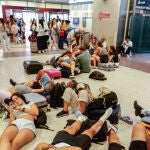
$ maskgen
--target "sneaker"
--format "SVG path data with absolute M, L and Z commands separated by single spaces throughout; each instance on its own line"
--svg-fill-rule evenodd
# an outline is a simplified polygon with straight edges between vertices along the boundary
M 109 130 L 114 130 L 116 133 L 118 130 L 118 128 L 110 123 L 108 120 L 106 120 L 107 124 L 107 128 L 108 128 L 107 132 L 111 131 Z
M 80 121 L 80 119 L 84 121 L 85 121 L 89 118 L 88 117 L 82 114 L 78 116 L 77 119 L 78 120 L 79 119 Z
M 40 52 L 44 53 L 46 51 L 43 50 Z
M 66 112 L 63 110 L 56 115 L 57 118 L 69 115 L 68 111 Z
M 125 122 L 131 125 L 133 124 L 133 120 L 128 116 L 120 116 L 120 119 Z
M 70 79 L 74 79 L 75 77 L 75 76 L 71 74 L 69 77 Z
M 11 78 L 10 80 L 10 84 L 13 86 L 17 85 L 16 84 L 16 82 L 14 82 Z
M 142 107 L 138 105 L 137 101 L 134 101 L 134 103 L 135 115 L 136 116 L 145 117 L 143 116 L 145 115 L 141 114 L 141 110 L 144 109 Z
M 41 52 L 42 51 L 38 51 L 39 55 Z
M 81 72 L 79 68 L 75 68 L 75 71 L 79 74 Z
M 45 64 L 50 65 L 50 61 L 48 59 L 45 63 Z

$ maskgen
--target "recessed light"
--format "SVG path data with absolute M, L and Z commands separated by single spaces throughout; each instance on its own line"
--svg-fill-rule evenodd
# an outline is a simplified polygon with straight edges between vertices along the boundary
M 46 2 L 44 1 L 46 0 L 42 0 L 42 3 Z

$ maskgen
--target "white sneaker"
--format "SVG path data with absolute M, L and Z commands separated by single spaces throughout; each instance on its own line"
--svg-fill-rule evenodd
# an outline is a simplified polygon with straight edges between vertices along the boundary
M 108 132 L 112 129 L 113 130 L 116 132 L 118 131 L 118 128 L 110 123 L 108 120 L 106 120 L 107 124 Z
M 75 76 L 71 74 L 69 77 L 70 79 L 74 79 L 75 77 Z
M 42 54 L 43 53 L 46 51 L 42 50 Z
M 38 51 L 39 55 L 41 52 L 42 51 Z

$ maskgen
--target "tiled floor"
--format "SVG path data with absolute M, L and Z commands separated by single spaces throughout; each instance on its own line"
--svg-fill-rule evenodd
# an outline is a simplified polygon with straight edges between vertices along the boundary
M 134 116 L 133 101 L 136 100 L 145 108 L 148 109 L 150 108 L 150 102 L 149 104 L 150 96 L 150 90 L 149 86 L 150 80 L 150 63 L 149 59 L 150 55 L 134 55 L 133 58 L 121 58 L 121 65 L 116 71 L 108 72 L 100 71 L 106 75 L 107 79 L 106 81 L 96 81 L 88 78 L 89 74 L 81 74 L 76 76 L 76 80 L 84 82 L 90 85 L 91 89 L 95 96 L 99 94 L 99 87 L 105 86 L 109 88 L 117 93 L 119 102 L 121 106 L 121 111 L 122 115 L 128 115 L 133 119 L 134 123 L 138 122 L 140 118 Z M 6 89 L 11 86 L 9 83 L 9 79 L 11 78 L 19 82 L 35 78 L 35 75 L 28 75 L 24 72 L 23 65 L 23 60 L 37 60 L 43 62 L 55 55 L 63 51 L 49 51 L 44 54 L 30 54 L 29 47 L 25 48 L 15 48 L 11 48 L 8 52 L 3 52 L 3 50 L 0 50 L 0 81 L 1 89 Z M 75 118 L 74 114 L 69 114 L 71 115 L 61 118 L 56 118 L 56 113 L 62 109 L 53 109 L 47 113 L 48 119 L 48 124 L 50 128 L 56 131 L 50 131 L 38 129 L 37 137 L 31 142 L 22 148 L 21 150 L 33 150 L 39 142 L 46 142 L 50 143 L 57 131 L 62 129 L 66 123 L 66 119 L 71 118 Z M 120 120 L 118 126 L 119 130 L 118 131 L 118 135 L 122 144 L 127 148 L 128 148 L 130 140 L 132 126 L 125 123 Z M 103 145 L 92 144 L 91 150 L 97 150 L 99 149 L 104 150 L 108 150 L 108 145 L 106 141 Z M 0 135 L 8 124 L 8 120 L 3 120 L 5 121 L 0 120 Z M 63 80 L 68 82 L 68 79 L 59 79 L 54 82 L 59 82 Z M 137 63 L 142 64 L 136 66 Z M 145 62 L 145 57 L 147 59 Z M 139 60 L 143 60 L 142 62 Z

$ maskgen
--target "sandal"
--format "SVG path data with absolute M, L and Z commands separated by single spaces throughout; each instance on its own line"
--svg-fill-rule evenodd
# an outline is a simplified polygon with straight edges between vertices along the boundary
M 128 116 L 120 116 L 120 119 L 125 122 L 131 125 L 133 124 L 133 120 Z

